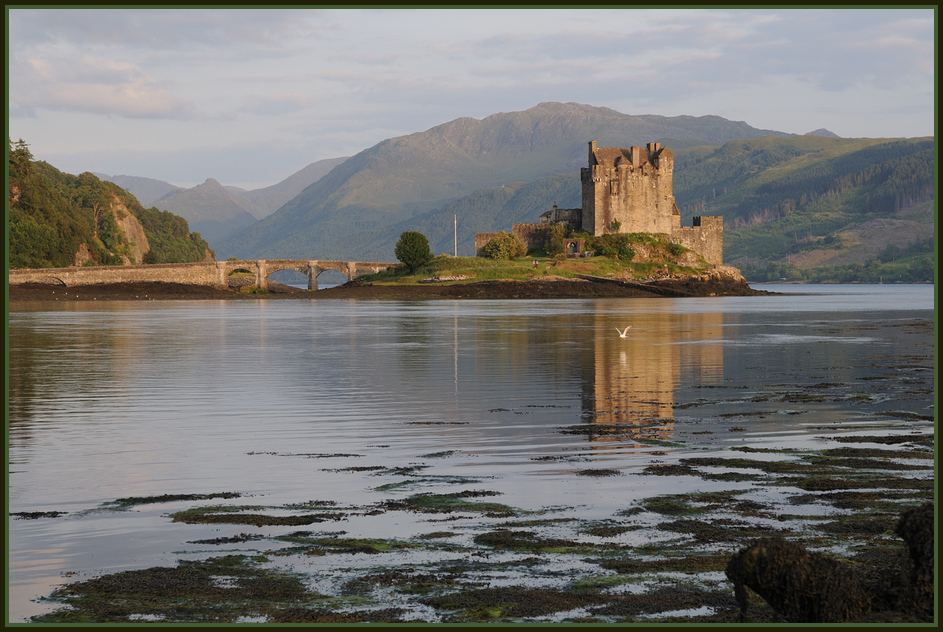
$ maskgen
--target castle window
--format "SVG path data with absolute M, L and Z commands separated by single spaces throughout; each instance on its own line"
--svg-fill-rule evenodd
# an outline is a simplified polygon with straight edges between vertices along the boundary
M 619 184 L 618 180 L 614 180 L 610 181 L 610 194 L 613 195 L 618 195 L 619 191 Z

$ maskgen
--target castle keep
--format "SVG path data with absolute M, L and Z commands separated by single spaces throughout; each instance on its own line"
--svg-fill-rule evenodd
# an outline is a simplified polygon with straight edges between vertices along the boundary
M 632 147 L 627 149 L 611 148 L 599 148 L 593 140 L 589 145 L 588 167 L 581 169 L 583 216 L 582 229 L 591 234 L 598 235 L 610 232 L 671 234 L 676 226 L 680 226 L 680 213 L 674 201 L 672 182 L 673 176 L 673 153 L 667 148 L 661 148 L 658 143 L 649 143 L 646 148 Z
M 564 223 L 575 229 L 598 235 L 609 233 L 659 233 L 667 235 L 668 239 L 695 251 L 711 264 L 723 265 L 723 217 L 694 217 L 692 226 L 681 227 L 680 214 L 673 195 L 673 153 L 666 147 L 661 147 L 659 143 L 648 143 L 645 148 L 600 148 L 595 141 L 590 141 L 588 155 L 588 167 L 581 169 L 582 209 L 553 209 L 541 215 L 539 224 L 514 224 L 511 230 L 531 247 L 541 247 L 551 223 Z M 496 234 L 476 234 L 476 253 Z

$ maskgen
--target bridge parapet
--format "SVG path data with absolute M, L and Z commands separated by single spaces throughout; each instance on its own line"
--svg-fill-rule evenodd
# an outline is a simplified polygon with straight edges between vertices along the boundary
M 28 283 L 56 283 L 66 286 L 88 285 L 129 282 L 167 282 L 200 285 L 216 285 L 216 262 L 198 262 L 192 263 L 135 265 L 127 266 L 101 266 L 10 270 L 8 276 L 10 286 Z
M 272 260 L 244 260 L 165 264 L 28 269 L 9 270 L 9 285 L 31 283 L 54 283 L 66 286 L 102 284 L 128 282 L 160 282 L 223 287 L 228 287 L 228 278 L 235 270 L 244 269 L 254 274 L 254 286 L 266 290 L 268 275 L 281 270 L 294 270 L 309 277 L 308 290 L 317 290 L 317 277 L 326 270 L 339 270 L 349 281 L 365 274 L 378 272 L 396 264 L 375 262 L 276 259 Z

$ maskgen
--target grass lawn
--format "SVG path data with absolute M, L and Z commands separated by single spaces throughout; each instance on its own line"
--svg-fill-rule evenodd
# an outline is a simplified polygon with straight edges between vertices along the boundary
M 414 284 L 426 279 L 437 277 L 461 277 L 454 279 L 441 279 L 446 283 L 466 283 L 490 280 L 513 280 L 524 281 L 551 276 L 576 279 L 579 274 L 615 278 L 644 278 L 655 272 L 665 270 L 666 265 L 670 273 L 696 273 L 700 270 L 664 263 L 626 263 L 606 257 L 594 257 L 558 261 L 546 256 L 531 256 L 502 261 L 473 257 L 455 257 L 440 255 L 427 264 L 411 272 L 401 265 L 393 269 L 376 274 L 360 277 L 361 281 L 376 284 Z M 534 260 L 538 262 L 537 267 L 533 265 Z

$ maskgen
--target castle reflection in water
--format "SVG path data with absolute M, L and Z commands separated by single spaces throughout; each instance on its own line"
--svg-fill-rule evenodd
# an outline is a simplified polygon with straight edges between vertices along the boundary
M 723 345 L 719 344 L 723 336 L 723 315 L 719 313 L 674 314 L 667 312 L 660 314 L 645 314 L 632 317 L 636 321 L 624 339 L 619 337 L 614 325 L 624 326 L 628 323 L 614 323 L 611 313 L 597 313 L 595 320 L 596 341 L 583 359 L 582 409 L 584 422 L 601 425 L 598 433 L 588 433 L 592 441 L 624 441 L 631 438 L 643 444 L 652 440 L 670 441 L 674 430 L 675 391 L 679 384 L 718 385 L 723 383 Z

